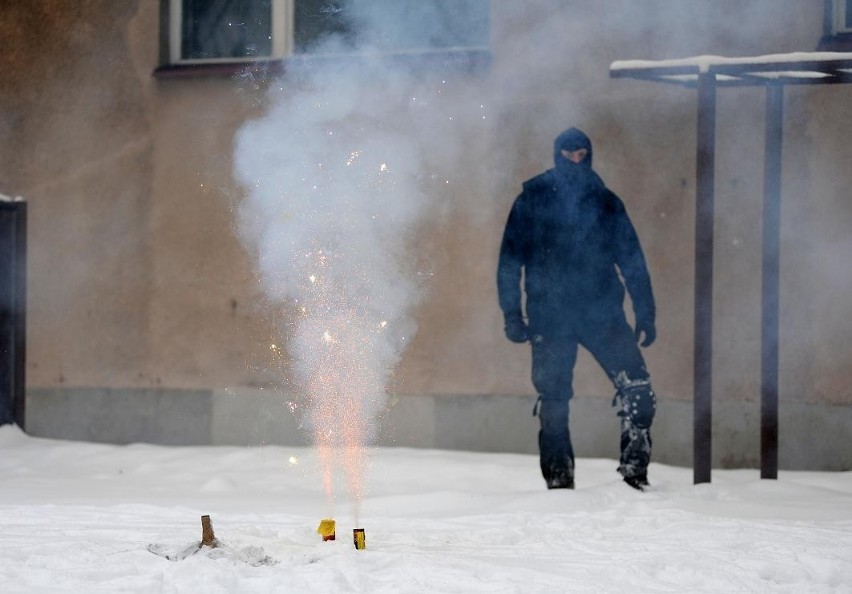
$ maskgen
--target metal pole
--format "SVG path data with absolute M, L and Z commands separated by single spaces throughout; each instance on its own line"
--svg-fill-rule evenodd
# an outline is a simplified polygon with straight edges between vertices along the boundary
M 15 422 L 23 428 L 25 419 L 25 341 L 26 319 L 26 203 L 21 201 L 0 201 L 0 425 Z
M 694 363 L 694 483 L 711 482 L 712 454 L 712 354 L 714 195 L 716 96 L 715 74 L 703 73 L 699 75 L 698 88 L 697 141 L 697 178 L 695 246 Z
M 779 349 L 779 281 L 780 259 L 780 212 L 783 122 L 783 85 L 768 85 L 766 97 L 763 224 L 762 233 L 762 327 L 761 370 L 761 479 L 777 479 L 778 460 L 778 389 Z
M 27 244 L 28 214 L 27 203 L 22 201 L 17 203 L 19 207 L 18 213 L 17 244 L 16 250 L 17 254 L 16 301 L 17 306 L 16 325 L 16 351 L 17 355 L 15 365 L 15 422 L 21 429 L 26 429 L 26 325 L 27 303 Z

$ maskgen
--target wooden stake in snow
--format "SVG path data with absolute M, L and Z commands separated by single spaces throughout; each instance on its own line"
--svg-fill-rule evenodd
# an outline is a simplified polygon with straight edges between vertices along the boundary
M 219 546 L 219 543 L 215 536 L 213 529 L 211 520 L 209 515 L 201 515 L 202 535 L 201 546 L 207 546 L 211 548 L 215 548 Z

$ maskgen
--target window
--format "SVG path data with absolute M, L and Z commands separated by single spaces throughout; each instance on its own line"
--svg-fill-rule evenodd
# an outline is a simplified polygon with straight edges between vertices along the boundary
M 852 51 L 852 0 L 824 0 L 824 34 L 817 49 L 825 51 Z
M 347 0 L 334 3 L 327 0 L 295 0 L 294 49 L 295 53 L 325 53 L 337 51 L 346 46 L 369 47 L 389 53 L 408 53 L 412 52 L 487 49 L 489 45 L 489 24 L 490 2 L 486 0 Z M 333 34 L 342 43 L 324 47 L 322 42 L 327 39 Z
M 833 33 L 852 33 L 852 0 L 834 0 L 834 22 Z
M 168 64 L 177 65 L 237 63 L 260 60 L 279 60 L 295 54 L 302 55 L 356 53 L 361 46 L 389 53 L 410 53 L 489 50 L 490 0 L 161 0 L 168 5 L 163 13 L 168 34 L 166 55 Z
M 242 62 L 263 59 L 283 58 L 287 52 L 286 37 L 286 23 L 290 20 L 289 5 L 292 0 L 169 0 L 169 62 L 173 64 L 215 62 Z

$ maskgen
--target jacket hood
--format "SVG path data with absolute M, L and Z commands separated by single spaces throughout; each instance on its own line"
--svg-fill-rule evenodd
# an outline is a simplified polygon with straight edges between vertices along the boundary
M 585 148 L 588 152 L 585 159 L 579 164 L 591 168 L 592 164 L 592 143 L 588 136 L 582 131 L 575 127 L 571 127 L 558 135 L 554 143 L 554 161 L 558 169 L 561 169 L 570 162 L 561 155 L 561 150 L 565 149 L 571 151 L 573 151 Z

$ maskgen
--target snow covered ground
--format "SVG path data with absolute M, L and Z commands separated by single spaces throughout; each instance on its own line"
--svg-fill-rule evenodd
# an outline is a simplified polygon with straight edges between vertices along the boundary
M 364 592 L 377 593 L 524 592 L 852 592 L 852 473 L 781 472 L 779 481 L 761 481 L 756 470 L 714 471 L 713 484 L 693 486 L 691 469 L 652 465 L 653 492 L 636 493 L 619 480 L 613 460 L 579 459 L 576 491 L 545 491 L 534 456 L 404 449 L 373 449 L 367 492 L 357 521 L 366 531 L 367 550 L 355 551 L 350 534 L 356 522 L 353 506 L 342 491 L 332 511 L 322 490 L 315 452 L 305 448 L 162 447 L 147 445 L 115 446 L 34 439 L 7 425 L 0 429 L 0 591 L 10 593 L 189 592 Z M 201 538 L 200 515 L 209 513 L 222 548 L 191 551 Z M 320 519 L 333 515 L 337 519 L 338 540 L 324 543 L 315 532 Z

